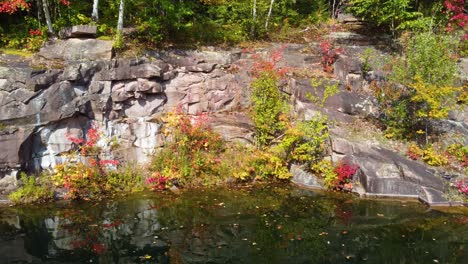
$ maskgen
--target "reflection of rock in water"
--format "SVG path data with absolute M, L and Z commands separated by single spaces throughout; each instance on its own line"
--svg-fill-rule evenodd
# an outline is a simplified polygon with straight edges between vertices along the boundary
M 33 257 L 26 251 L 24 237 L 17 236 L 11 240 L 4 240 L 0 237 L 0 263 L 32 263 Z
M 338 263 L 349 262 L 388 263 L 432 263 L 435 255 L 441 263 L 463 263 L 466 246 L 466 214 L 456 215 L 430 211 L 418 204 L 395 202 L 381 202 L 358 200 L 348 195 L 323 195 L 308 191 L 254 188 L 250 191 L 192 190 L 177 195 L 163 194 L 146 195 L 153 198 L 144 198 L 137 196 L 123 200 L 75 204 L 47 211 L 42 208 L 19 210 L 0 210 L 0 263 L 124 263 L 282 263 Z M 82 247 L 74 248 L 72 243 L 78 241 L 83 242 Z
M 157 247 L 159 250 L 167 248 L 167 244 L 163 241 L 154 239 L 154 233 L 160 230 L 161 226 L 158 222 L 156 209 L 150 209 L 149 201 L 141 200 L 133 207 L 138 212 L 123 219 L 120 218 L 121 210 L 116 203 L 111 203 L 97 216 L 100 220 L 82 223 L 77 219 L 60 217 L 48 218 L 44 220 L 44 226 L 51 239 L 48 244 L 47 254 L 52 257 L 61 255 L 61 251 L 70 251 L 82 247 L 89 247 L 90 245 L 86 243 L 96 243 L 103 244 L 107 250 L 118 251 L 120 256 L 126 249 L 131 248 L 136 252 L 140 250 Z M 93 232 L 99 232 L 96 235 L 96 241 L 88 241 Z M 79 214 L 74 217 L 80 217 L 83 215 Z M 86 242 L 84 245 L 81 241 Z

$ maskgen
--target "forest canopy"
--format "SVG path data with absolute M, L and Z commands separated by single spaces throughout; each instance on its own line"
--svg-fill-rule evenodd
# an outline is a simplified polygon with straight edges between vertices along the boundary
M 395 35 L 405 30 L 423 30 L 432 29 L 449 31 L 466 28 L 467 16 L 463 0 L 295 0 L 175 0 L 110 0 L 106 1 L 58 0 L 0 0 L 0 45 L 13 48 L 37 48 L 31 37 L 44 38 L 56 35 L 64 27 L 81 24 L 96 24 L 99 36 L 114 36 L 119 35 L 124 27 L 132 28 L 137 40 L 151 44 L 170 42 L 197 43 L 206 44 L 227 43 L 231 44 L 248 40 L 265 39 L 278 32 L 286 32 L 291 28 L 304 29 L 312 25 L 317 25 L 338 17 L 340 13 L 350 12 L 368 22 L 380 30 L 387 31 Z

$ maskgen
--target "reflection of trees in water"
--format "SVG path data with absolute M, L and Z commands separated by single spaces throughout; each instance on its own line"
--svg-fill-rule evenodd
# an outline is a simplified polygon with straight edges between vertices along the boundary
M 468 243 L 466 224 L 460 216 L 425 211 L 423 207 L 410 205 L 403 207 L 401 203 L 379 203 L 352 199 L 350 196 L 340 197 L 314 195 L 310 197 L 311 193 L 297 192 L 282 188 L 255 188 L 239 190 L 189 190 L 179 195 L 165 194 L 155 194 L 150 197 L 137 197 L 111 202 L 71 204 L 53 207 L 49 211 L 42 208 L 18 209 L 9 216 L 0 215 L 0 245 L 7 239 L 17 241 L 16 247 L 24 246 L 22 261 L 26 261 L 31 256 L 62 262 L 72 260 L 76 262 L 93 260 L 103 263 L 133 263 L 143 261 L 169 263 L 338 263 L 346 261 L 358 263 L 363 261 L 393 263 L 427 263 L 437 259 L 441 263 L 461 263 Z M 25 237 L 19 236 L 20 231 Z

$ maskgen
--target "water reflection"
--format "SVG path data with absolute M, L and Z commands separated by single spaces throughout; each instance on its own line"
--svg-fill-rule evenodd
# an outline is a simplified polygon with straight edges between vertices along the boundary
M 47 207 L 0 208 L 0 263 L 215 263 L 452 263 L 468 263 L 468 215 L 466 210 L 456 213 L 445 213 L 430 211 L 416 203 L 360 201 L 348 195 L 324 195 L 293 188 L 257 187 L 237 190 L 190 190 L 179 195 L 148 193 L 96 203 L 57 204 Z

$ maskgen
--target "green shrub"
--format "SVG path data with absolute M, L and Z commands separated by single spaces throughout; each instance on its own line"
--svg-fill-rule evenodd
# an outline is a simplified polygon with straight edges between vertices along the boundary
M 273 147 L 273 150 L 288 163 L 294 163 L 306 164 L 307 168 L 309 168 L 315 163 L 322 159 L 326 148 L 326 142 L 329 136 L 327 124 L 327 117 L 319 115 L 307 121 L 303 121 L 299 122 L 295 125 L 290 125 L 288 129 L 284 132 L 284 137 L 278 145 Z
M 261 146 L 265 146 L 270 144 L 273 139 L 280 135 L 280 134 L 286 127 L 287 116 L 285 115 L 286 111 L 285 95 L 279 90 L 277 83 L 279 78 L 272 72 L 261 72 L 258 78 L 257 78 L 251 83 L 252 93 L 251 99 L 253 104 L 252 114 L 251 116 L 255 127 L 257 143 Z
M 447 149 L 448 154 L 449 154 L 456 159 L 465 170 L 468 171 L 468 146 L 459 143 L 455 143 L 450 145 Z
M 166 134 L 171 137 L 162 150 L 156 154 L 151 163 L 151 170 L 155 174 L 159 175 L 180 186 L 191 186 L 210 185 L 218 183 L 228 176 L 221 166 L 221 161 L 220 156 L 223 152 L 225 148 L 225 143 L 217 133 L 213 132 L 207 124 L 208 116 L 204 114 L 193 118 L 193 122 L 190 116 L 177 112 L 179 113 L 171 113 L 165 118 L 166 124 Z
M 25 173 L 21 173 L 22 186 L 18 189 L 9 195 L 9 199 L 14 203 L 18 204 L 37 203 L 53 200 L 54 194 L 49 181 L 46 176 L 37 177 L 31 176 L 28 177 Z
M 112 170 L 107 173 L 106 178 L 106 189 L 111 193 L 130 193 L 144 190 L 144 174 L 142 170 L 138 164 L 132 163 L 126 163 L 125 165 L 121 166 L 116 170 Z
M 446 118 L 450 110 L 455 108 L 459 99 L 462 89 L 453 86 L 456 78 L 457 65 L 454 55 L 455 47 L 454 40 L 448 36 L 435 34 L 431 32 L 423 32 L 403 37 L 404 53 L 402 57 L 397 58 L 393 64 L 393 69 L 389 83 L 374 87 L 375 94 L 380 104 L 384 116 L 381 120 L 386 127 L 388 136 L 399 138 L 415 137 L 419 134 L 424 134 L 428 144 L 429 120 Z
M 114 42 L 113 46 L 114 48 L 120 50 L 118 49 L 123 49 L 125 46 L 123 34 L 120 32 L 118 32 L 114 37 Z
M 456 41 L 453 37 L 445 35 L 439 35 L 432 32 L 421 32 L 423 33 L 408 34 L 402 37 L 404 55 L 397 60 L 393 66 L 393 73 L 390 77 L 393 82 L 408 85 L 414 82 L 416 77 L 419 77 L 423 83 L 438 86 L 442 86 L 453 85 L 456 77 L 457 67 L 455 54 L 456 46 Z
M 325 188 L 329 189 L 333 189 L 338 179 L 338 175 L 335 171 L 335 169 L 331 161 L 327 160 L 322 160 L 312 165 L 312 171 L 316 174 L 323 178 L 324 182 Z

